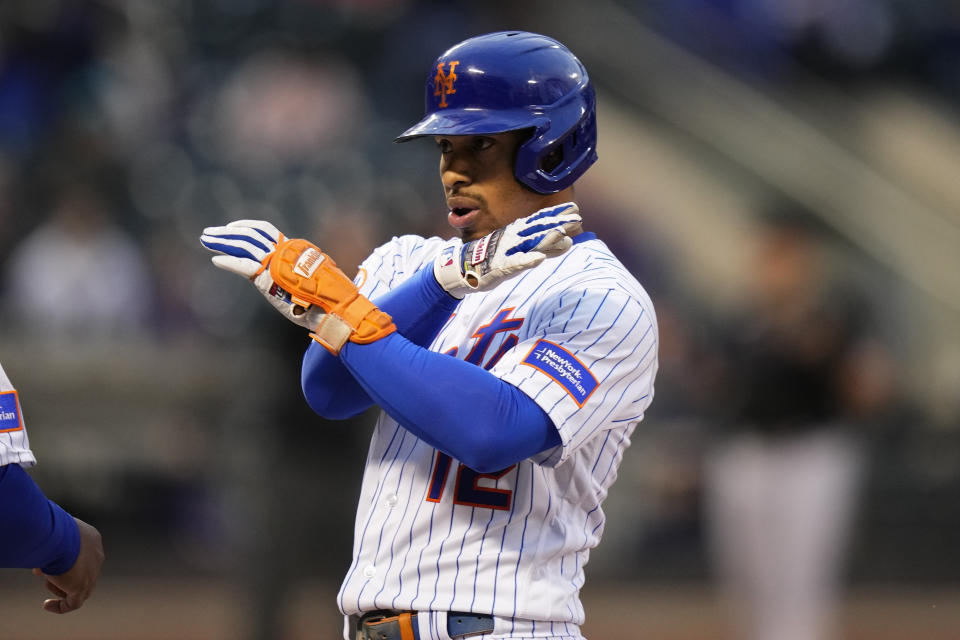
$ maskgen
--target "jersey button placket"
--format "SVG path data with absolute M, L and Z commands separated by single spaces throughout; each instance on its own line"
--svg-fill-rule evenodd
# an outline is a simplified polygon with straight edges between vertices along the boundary
M 366 565 L 363 570 L 363 574 L 365 578 L 371 579 L 376 575 L 377 571 L 376 567 L 373 565 Z
M 395 507 L 398 503 L 399 499 L 397 495 L 392 493 L 385 497 L 384 501 L 387 508 L 391 509 Z

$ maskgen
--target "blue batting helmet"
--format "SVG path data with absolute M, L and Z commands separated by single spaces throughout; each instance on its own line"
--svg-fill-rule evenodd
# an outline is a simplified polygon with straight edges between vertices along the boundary
M 555 193 L 573 184 L 597 159 L 596 148 L 597 138 L 594 91 L 584 66 L 564 45 L 548 37 L 523 31 L 504 31 L 473 37 L 450 48 L 436 60 L 426 79 L 425 118 L 395 139 L 399 142 L 423 136 L 446 135 L 490 134 L 525 129 L 532 129 L 531 137 L 518 148 L 515 166 L 516 179 L 541 194 Z

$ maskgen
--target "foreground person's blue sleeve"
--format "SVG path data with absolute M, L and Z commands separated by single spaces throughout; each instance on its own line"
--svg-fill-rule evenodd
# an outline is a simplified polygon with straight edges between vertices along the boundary
M 376 299 L 377 306 L 392 317 L 398 331 L 416 345 L 427 346 L 438 333 L 460 301 L 449 295 L 435 280 L 432 267 L 428 265 L 399 286 Z M 340 359 L 332 355 L 318 343 L 311 341 L 304 358 L 301 374 L 301 384 L 305 398 L 312 409 L 321 416 L 332 419 L 344 419 L 358 414 L 371 406 L 374 402 L 343 365 Z
M 80 548 L 80 538 L 78 526 L 74 518 L 53 502 L 48 500 L 29 475 L 17 463 L 0 467 L 0 567 L 13 568 L 41 568 L 45 574 L 56 575 L 68 571 L 76 561 Z
M 560 444 L 560 437 L 548 415 L 526 394 L 480 367 L 447 355 L 429 351 L 395 333 L 369 344 L 347 343 L 341 351 L 340 359 L 380 407 L 412 433 L 476 471 L 484 473 L 497 471 Z

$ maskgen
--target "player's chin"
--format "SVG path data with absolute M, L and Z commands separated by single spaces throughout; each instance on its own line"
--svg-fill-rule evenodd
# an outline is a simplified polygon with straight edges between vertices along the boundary
M 476 230 L 469 230 L 461 229 L 460 232 L 461 240 L 465 243 L 481 238 L 486 234 Z
M 490 221 L 486 222 L 478 219 L 474 223 L 457 228 L 462 240 L 466 242 L 479 239 L 493 232 L 498 227 L 491 225 Z

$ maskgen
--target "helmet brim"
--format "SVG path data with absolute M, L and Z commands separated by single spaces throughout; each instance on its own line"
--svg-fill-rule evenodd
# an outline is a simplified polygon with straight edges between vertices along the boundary
M 546 122 L 546 117 L 539 117 L 537 112 L 528 108 L 508 110 L 498 110 L 468 107 L 429 114 L 416 124 L 395 138 L 394 142 L 402 142 L 426 136 L 447 135 L 480 135 L 500 133 L 524 129 L 535 128 Z

